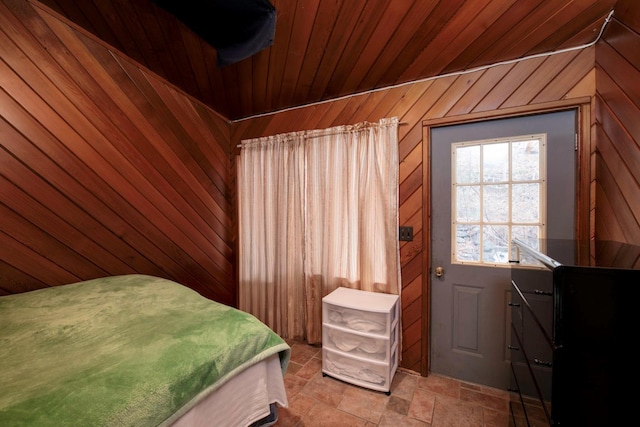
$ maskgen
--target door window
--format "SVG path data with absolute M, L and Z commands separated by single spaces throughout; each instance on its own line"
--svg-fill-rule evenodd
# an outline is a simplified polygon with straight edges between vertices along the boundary
M 459 142 L 452 144 L 452 263 L 498 266 L 508 266 L 512 238 L 517 238 L 538 249 L 539 239 L 545 238 L 546 205 L 546 178 L 545 174 L 546 146 L 546 134 L 540 134 L 488 140 Z

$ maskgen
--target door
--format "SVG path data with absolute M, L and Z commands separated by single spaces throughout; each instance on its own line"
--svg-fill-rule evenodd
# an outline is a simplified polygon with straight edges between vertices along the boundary
M 577 111 L 565 111 L 431 128 L 431 291 L 430 372 L 503 389 L 508 389 L 510 376 L 509 355 L 509 319 L 510 280 L 509 257 L 511 239 L 515 237 L 537 244 L 540 237 L 573 239 L 575 218 L 576 130 Z

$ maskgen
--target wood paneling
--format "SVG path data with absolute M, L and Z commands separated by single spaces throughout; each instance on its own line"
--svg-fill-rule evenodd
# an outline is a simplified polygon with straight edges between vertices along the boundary
M 595 237 L 604 240 L 614 240 L 640 244 L 640 158 L 640 87 L 638 83 L 640 75 L 640 5 L 632 0 L 620 0 L 612 21 L 596 49 L 596 117 L 595 130 L 597 144 L 593 154 L 597 172 L 595 211 Z M 604 256 L 608 254 L 595 254 Z
M 89 35 L 68 25 L 50 12 L 21 0 L 0 1 L 0 233 L 0 293 L 13 293 L 109 275 L 133 273 L 152 274 L 181 282 L 210 298 L 232 305 L 236 303 L 233 237 L 233 181 L 228 149 L 229 125 L 218 114 Z
M 54 0 L 44 2 L 123 52 L 137 52 L 129 58 L 33 1 L 1 0 L 0 11 L 0 295 L 107 275 L 136 272 L 171 277 L 220 302 L 235 303 L 235 166 L 229 159 L 241 139 L 398 116 L 403 124 L 399 129 L 401 224 L 414 226 L 414 241 L 402 244 L 403 367 L 425 373 L 428 350 L 428 189 L 429 161 L 422 124 L 476 120 L 498 114 L 518 114 L 593 100 L 591 120 L 580 118 L 583 149 L 592 159 L 582 176 L 592 189 L 579 203 L 592 209 L 586 221 L 595 236 L 640 243 L 640 211 L 637 203 L 640 135 L 637 127 L 638 101 L 640 9 L 633 0 L 618 0 L 615 18 L 597 47 L 504 64 L 465 74 L 439 77 L 231 123 L 163 79 L 167 79 L 231 118 L 315 101 L 308 93 L 323 99 L 371 89 L 421 77 L 423 71 L 452 71 L 504 59 L 502 51 L 516 56 L 589 42 L 614 1 L 569 2 L 559 10 L 553 1 L 508 1 L 499 20 L 491 14 L 468 14 L 477 2 L 410 2 L 402 8 L 395 2 L 383 11 L 368 7 L 358 25 L 334 34 L 340 3 L 320 3 L 303 7 L 301 2 L 274 2 L 281 11 L 291 7 L 289 15 L 280 17 L 277 38 L 288 47 L 269 50 L 230 68 L 216 69 L 214 50 L 175 22 L 160 21 L 144 2 L 119 0 L 115 3 Z M 440 54 L 442 65 L 431 63 L 429 53 L 445 38 L 436 29 L 449 31 L 452 51 Z M 474 38 L 460 30 L 463 22 L 484 33 Z M 496 7 L 495 1 L 484 1 L 484 9 Z M 332 56 L 323 52 L 330 39 Z
M 428 178 L 429 169 L 422 131 L 424 121 L 447 120 L 453 122 L 460 120 L 477 120 L 493 114 L 522 113 L 545 108 L 558 108 L 572 104 L 572 97 L 578 105 L 593 97 L 593 85 L 585 84 L 591 77 L 595 62 L 595 47 L 541 58 L 530 59 L 511 65 L 503 65 L 462 75 L 453 75 L 381 91 L 368 93 L 342 99 L 233 123 L 231 137 L 234 146 L 243 139 L 294 131 L 328 127 L 365 121 L 376 121 L 383 117 L 398 116 L 402 124 L 399 128 L 400 178 L 400 224 L 414 226 L 414 241 L 401 243 L 402 284 L 402 367 L 419 372 L 426 372 L 428 345 L 428 276 L 427 266 L 428 254 L 428 206 L 425 200 L 425 183 Z
M 151 0 L 39 0 L 44 4 L 77 24 L 232 120 L 381 88 L 540 53 L 577 46 L 593 41 L 616 0 L 557 1 L 553 0 L 338 0 L 271 0 L 277 14 L 274 44 L 268 48 L 238 63 L 218 69 L 216 50 Z M 200 2 L 191 1 L 196 12 Z

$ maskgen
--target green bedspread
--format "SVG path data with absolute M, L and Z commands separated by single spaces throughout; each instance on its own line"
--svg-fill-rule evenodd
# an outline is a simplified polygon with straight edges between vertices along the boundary
M 280 337 L 248 313 L 208 300 L 189 288 L 168 280 L 142 275 L 128 275 L 98 279 L 19 294 L 0 297 L 0 426 L 155 426 L 164 424 L 186 411 L 208 392 L 216 388 L 243 368 L 279 352 L 283 375 L 289 361 L 290 348 Z

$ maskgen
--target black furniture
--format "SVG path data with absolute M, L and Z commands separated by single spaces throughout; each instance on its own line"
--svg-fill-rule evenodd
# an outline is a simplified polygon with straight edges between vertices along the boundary
M 638 401 L 635 391 L 638 385 L 638 359 L 635 352 L 635 338 L 640 335 L 640 247 L 616 242 L 592 242 L 595 257 L 588 261 L 591 266 L 580 265 L 576 262 L 577 242 L 565 240 L 546 240 L 539 243 L 541 250 L 535 250 L 523 242 L 515 240 L 516 255 L 512 261 L 511 325 L 512 329 L 510 346 L 512 377 L 511 422 L 516 426 L 621 426 L 636 418 Z M 538 267 L 526 266 L 525 262 L 538 262 Z

